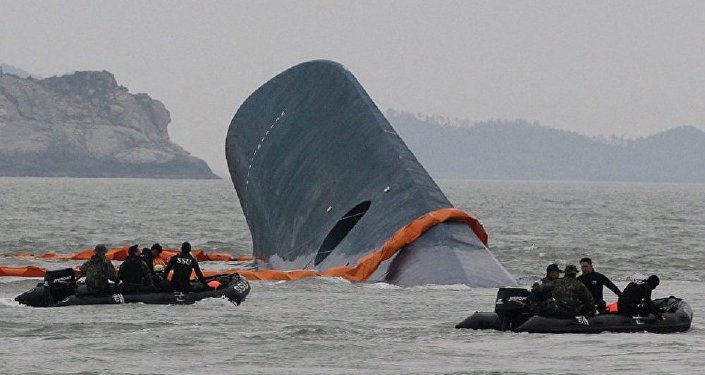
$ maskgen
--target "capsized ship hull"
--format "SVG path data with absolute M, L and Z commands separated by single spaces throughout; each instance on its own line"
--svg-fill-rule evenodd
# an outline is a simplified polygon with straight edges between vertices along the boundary
M 278 75 L 259 88 L 240 106 L 229 127 L 226 143 L 226 155 L 230 173 L 253 238 L 254 255 L 261 267 L 286 270 L 295 269 L 324 270 L 333 266 L 354 265 L 358 259 L 381 246 L 397 230 L 425 213 L 453 206 L 397 134 L 352 74 L 341 65 L 332 61 L 316 60 L 295 66 Z M 370 279 L 404 285 L 441 284 L 462 284 L 491 287 L 514 285 L 515 281 L 468 226 L 461 223 L 447 222 L 435 226 L 378 268 Z

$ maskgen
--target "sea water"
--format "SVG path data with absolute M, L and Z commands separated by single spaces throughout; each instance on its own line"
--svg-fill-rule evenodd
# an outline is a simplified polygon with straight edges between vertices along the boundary
M 38 279 L 0 278 L 0 374 L 188 374 L 584 374 L 705 374 L 705 328 L 701 318 L 705 309 L 705 184 L 673 184 L 440 180 L 439 184 L 456 206 L 479 218 L 489 234 L 491 251 L 523 287 L 543 276 L 548 263 L 576 264 L 582 256 L 591 256 L 597 269 L 623 288 L 634 274 L 658 274 L 662 280 L 653 297 L 673 295 L 686 299 L 694 310 L 694 322 L 689 332 L 676 334 L 622 333 L 552 335 L 454 329 L 454 325 L 476 311 L 492 311 L 496 289 L 467 287 L 462 285 L 402 287 L 381 283 L 350 283 L 340 279 L 318 278 L 289 282 L 252 282 L 252 292 L 240 307 L 220 299 L 203 300 L 191 306 L 129 305 L 80 306 L 44 309 L 19 306 L 12 298 L 36 284 Z M 174 248 L 189 240 L 195 248 L 239 255 L 251 254 L 251 239 L 230 181 L 154 180 L 126 179 L 0 178 L 0 259 L 0 266 L 35 265 L 50 268 L 73 266 L 79 262 L 12 258 L 13 253 L 72 253 L 104 242 L 110 247 L 158 243 Z M 616 298 L 605 288 L 606 300 Z

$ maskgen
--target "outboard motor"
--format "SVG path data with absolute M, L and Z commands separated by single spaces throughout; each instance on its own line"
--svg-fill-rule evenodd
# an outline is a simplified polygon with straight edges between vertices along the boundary
M 74 271 L 72 268 L 65 268 L 46 272 L 44 279 L 44 286 L 47 287 L 54 300 L 59 301 L 75 293 L 76 289 L 76 279 Z
M 525 322 L 531 316 L 527 305 L 529 293 L 528 289 L 518 288 L 499 288 L 496 299 L 495 312 L 499 317 L 501 323 L 500 330 L 512 330 Z
M 68 268 L 52 271 L 47 271 L 45 275 L 44 280 L 32 289 L 16 297 L 14 301 L 33 307 L 49 307 L 69 296 L 75 293 L 76 289 L 76 278 L 73 269 Z

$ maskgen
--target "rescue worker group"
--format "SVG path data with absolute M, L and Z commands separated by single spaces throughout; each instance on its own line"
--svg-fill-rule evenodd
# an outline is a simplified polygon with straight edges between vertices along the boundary
M 577 277 L 578 271 L 576 265 L 568 265 L 562 271 L 556 263 L 547 266 L 546 276 L 534 284 L 527 299 L 529 309 L 534 315 L 557 316 L 586 316 L 607 312 L 607 306 L 602 295 L 605 286 L 618 296 L 617 313 L 629 316 L 653 314 L 657 319 L 665 319 L 651 300 L 651 293 L 659 284 L 659 278 L 653 274 L 645 280 L 634 280 L 622 291 L 604 275 L 594 270 L 591 258 L 580 259 L 581 275 Z M 138 244 L 128 248 L 128 255 L 116 271 L 111 261 L 106 257 L 107 249 L 102 243 L 95 247 L 93 257 L 80 266 L 81 275 L 85 275 L 85 286 L 78 287 L 77 294 L 105 295 L 116 293 L 185 292 L 192 292 L 190 277 L 193 270 L 203 287 L 202 291 L 219 287 L 207 283 L 196 259 L 190 254 L 191 246 L 189 242 L 184 242 L 181 246 L 181 253 L 172 256 L 166 265 L 160 256 L 163 248 L 157 243 L 150 248 L 145 248 L 140 252 Z M 168 274 L 173 271 L 173 275 L 168 280 Z M 564 277 L 560 278 L 560 273 L 564 273 Z
M 181 252 L 171 257 L 166 265 L 159 255 L 162 251 L 161 244 L 155 243 L 150 249 L 145 248 L 140 252 L 138 244 L 131 246 L 128 250 L 128 255 L 116 271 L 111 261 L 106 257 L 107 249 L 105 245 L 101 244 L 97 245 L 91 258 L 80 266 L 81 274 L 85 276 L 85 286 L 78 287 L 77 294 L 104 295 L 115 293 L 127 294 L 132 293 L 167 292 L 188 292 L 192 291 L 190 276 L 193 270 L 205 290 L 217 288 L 218 285 L 209 285 L 206 281 L 196 259 L 190 254 L 191 246 L 189 242 L 184 242 L 181 246 Z M 173 271 L 171 281 L 167 276 Z M 111 285 L 110 281 L 116 283 Z
M 603 287 L 607 287 L 618 297 L 617 306 L 617 313 L 628 316 L 640 315 L 645 316 L 652 314 L 658 319 L 665 319 L 651 300 L 651 293 L 659 284 L 659 278 L 655 275 L 651 275 L 645 280 L 633 280 L 622 291 L 604 275 L 595 271 L 590 258 L 580 259 L 581 275 L 577 277 L 578 271 L 576 265 L 568 265 L 562 271 L 557 264 L 550 264 L 546 270 L 546 276 L 532 286 L 531 292 L 527 298 L 529 308 L 533 314 L 548 316 L 587 316 L 607 312 L 607 305 L 603 297 Z M 564 273 L 565 277 L 559 278 L 559 273 Z

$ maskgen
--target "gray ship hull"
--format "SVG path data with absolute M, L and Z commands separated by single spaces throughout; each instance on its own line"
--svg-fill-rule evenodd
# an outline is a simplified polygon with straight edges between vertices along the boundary
M 453 206 L 420 164 L 351 73 L 338 63 L 319 60 L 297 65 L 276 76 L 257 90 L 240 106 L 229 127 L 226 143 L 226 155 L 231 176 L 252 235 L 254 254 L 261 268 L 324 270 L 334 266 L 355 265 L 359 258 L 379 248 L 398 229 L 428 212 Z M 439 284 L 461 284 L 492 287 L 514 285 L 514 280 L 467 225 L 455 222 L 446 222 L 435 226 L 378 268 L 369 279 L 404 285 Z

